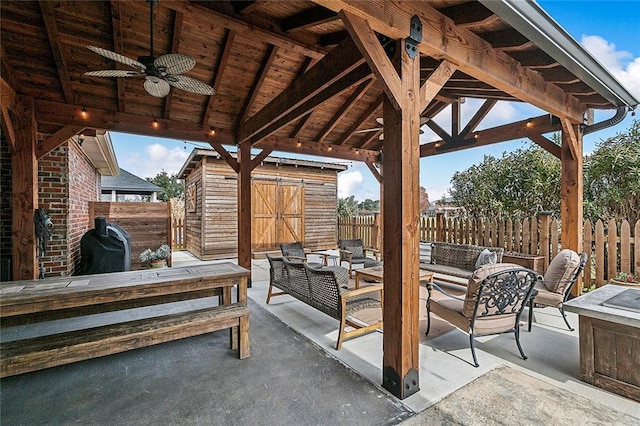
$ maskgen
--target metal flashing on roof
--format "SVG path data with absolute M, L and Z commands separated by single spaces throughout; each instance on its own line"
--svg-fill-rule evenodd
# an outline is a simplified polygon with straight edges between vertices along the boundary
M 615 106 L 620 107 L 634 108 L 640 103 L 629 91 L 616 80 L 604 66 L 587 51 L 569 34 L 545 11 L 534 1 L 491 0 L 478 0 L 486 7 L 542 49 L 564 67 L 587 84 Z

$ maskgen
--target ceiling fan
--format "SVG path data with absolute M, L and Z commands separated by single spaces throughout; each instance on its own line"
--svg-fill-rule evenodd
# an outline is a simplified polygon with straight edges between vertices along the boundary
M 140 56 L 136 61 L 115 52 L 98 47 L 89 45 L 88 49 L 104 57 L 129 66 L 136 70 L 103 70 L 86 72 L 85 75 L 97 77 L 145 77 L 144 88 L 151 95 L 157 97 L 164 97 L 169 94 L 171 86 L 190 92 L 206 95 L 212 95 L 216 92 L 212 87 L 196 79 L 182 75 L 192 69 L 196 63 L 195 59 L 189 56 L 180 54 L 166 54 L 154 58 L 153 39 L 153 7 L 158 4 L 158 0 L 146 0 L 150 7 L 150 56 Z
M 357 130 L 353 133 L 357 133 L 376 132 L 382 130 L 383 130 L 384 121 L 382 117 L 378 117 L 377 116 L 376 121 L 382 127 L 376 127 L 365 129 Z M 426 117 L 420 117 L 420 126 L 422 126 L 428 122 L 430 118 Z M 384 137 L 384 135 L 385 134 L 381 133 L 378 139 L 383 141 Z M 424 132 L 421 128 L 419 134 L 423 134 Z

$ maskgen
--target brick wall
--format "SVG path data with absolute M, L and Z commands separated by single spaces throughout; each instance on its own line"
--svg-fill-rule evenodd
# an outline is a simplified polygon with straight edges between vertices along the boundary
M 0 280 L 11 280 L 11 270 L 10 261 L 12 250 L 12 238 L 11 234 L 12 226 L 11 194 L 12 188 L 12 178 L 11 157 L 8 144 L 3 133 L 0 142 L 0 262 Z
M 100 193 L 100 176 L 82 152 L 73 141 L 60 146 L 42 158 L 38 163 L 39 195 L 39 205 L 47 211 L 54 225 L 52 237 L 47 245 L 47 254 L 43 259 L 43 265 L 45 269 L 45 276 L 57 276 L 72 275 L 79 269 L 80 261 L 80 241 L 83 234 L 89 229 L 88 222 L 88 202 L 97 200 Z

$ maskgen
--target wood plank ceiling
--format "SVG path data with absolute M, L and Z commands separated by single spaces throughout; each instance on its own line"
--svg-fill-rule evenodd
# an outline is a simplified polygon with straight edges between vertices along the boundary
M 193 140 L 234 143 L 238 137 L 285 150 L 332 155 L 327 152 L 329 144 L 337 149 L 333 156 L 357 159 L 380 150 L 382 130 L 366 131 L 380 126 L 376 119 L 381 116 L 383 93 L 380 85 L 350 41 L 345 26 L 336 13 L 311 1 L 161 1 L 154 9 L 154 54 L 179 53 L 195 57 L 197 64 L 187 75 L 205 82 L 217 89 L 213 96 L 200 95 L 173 88 L 166 98 L 155 98 L 144 92 L 142 78 L 100 78 L 84 76 L 85 71 L 128 68 L 89 51 L 87 45 L 98 46 L 134 59 L 149 52 L 149 9 L 146 1 L 119 1 L 2 1 L 1 6 L 1 77 L 16 93 L 36 98 L 36 116 L 39 132 L 45 136 L 54 134 L 65 126 L 83 126 Z M 534 73 L 585 108 L 614 108 L 608 101 L 477 1 L 437 0 L 428 3 L 459 31 L 469 31 L 491 45 L 496 54 L 506 54 L 527 72 Z M 454 72 L 434 100 L 424 109 L 423 116 L 429 119 L 452 103 L 455 123 L 458 102 L 463 98 L 485 99 L 486 103 L 469 125 L 445 130 L 430 122 L 430 126 L 444 140 L 423 146 L 421 152 L 424 156 L 522 136 L 522 122 L 494 133 L 492 142 L 473 139 L 473 131 L 497 100 L 518 100 L 513 91 L 507 92 L 458 70 Z M 327 69 L 314 73 L 314 65 L 334 49 L 342 49 L 332 64 L 348 71 L 337 69 L 333 79 L 312 89 L 314 78 L 329 78 Z M 443 61 L 421 54 L 421 76 L 425 81 Z M 276 117 L 264 111 L 266 106 L 287 89 L 296 85 L 279 102 L 289 107 Z M 558 124 L 544 123 L 551 130 L 560 129 Z M 88 117 L 77 117 L 82 108 L 86 109 Z M 153 120 L 160 122 L 157 128 L 152 127 Z M 395 43 L 386 43 L 390 51 Z M 213 127 L 217 136 L 209 134 Z

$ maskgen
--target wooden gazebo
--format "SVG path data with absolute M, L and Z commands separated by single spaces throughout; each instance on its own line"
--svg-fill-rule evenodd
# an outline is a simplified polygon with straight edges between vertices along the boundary
M 155 48 L 158 53 L 181 53 L 194 57 L 198 64 L 187 74 L 214 87 L 213 96 L 192 94 L 175 88 L 163 99 L 147 95 L 141 78 L 108 79 L 85 76 L 86 71 L 117 68 L 115 63 L 86 49 L 90 44 L 134 59 L 149 52 L 149 5 L 139 1 L 29 2 L 5 0 L 1 2 L 2 139 L 11 155 L 13 268 L 14 280 L 37 277 L 33 214 L 38 205 L 38 159 L 86 128 L 209 142 L 238 174 L 238 259 L 241 266 L 251 268 L 251 170 L 273 150 L 332 157 L 365 162 L 381 184 L 383 195 L 383 244 L 385 288 L 383 386 L 402 399 L 418 391 L 418 240 L 419 158 L 524 137 L 529 138 L 562 160 L 562 245 L 579 250 L 582 219 L 582 133 L 608 125 L 584 121 L 588 109 L 611 109 L 615 121 L 639 103 L 534 2 L 442 0 L 412 2 L 384 0 L 242 1 L 161 1 L 155 8 Z M 497 100 L 529 102 L 548 114 L 499 127 L 475 131 Z M 430 118 L 450 106 L 453 128 L 445 130 L 429 119 L 426 123 L 442 140 L 419 145 L 420 118 Z M 483 98 L 484 104 L 466 124 L 459 121 L 462 98 Z M 542 135 L 561 130 L 563 143 L 558 146 Z M 229 156 L 223 145 L 238 145 L 238 159 Z M 378 126 L 377 117 L 384 120 L 384 131 L 358 132 Z M 252 161 L 251 148 L 263 149 Z

